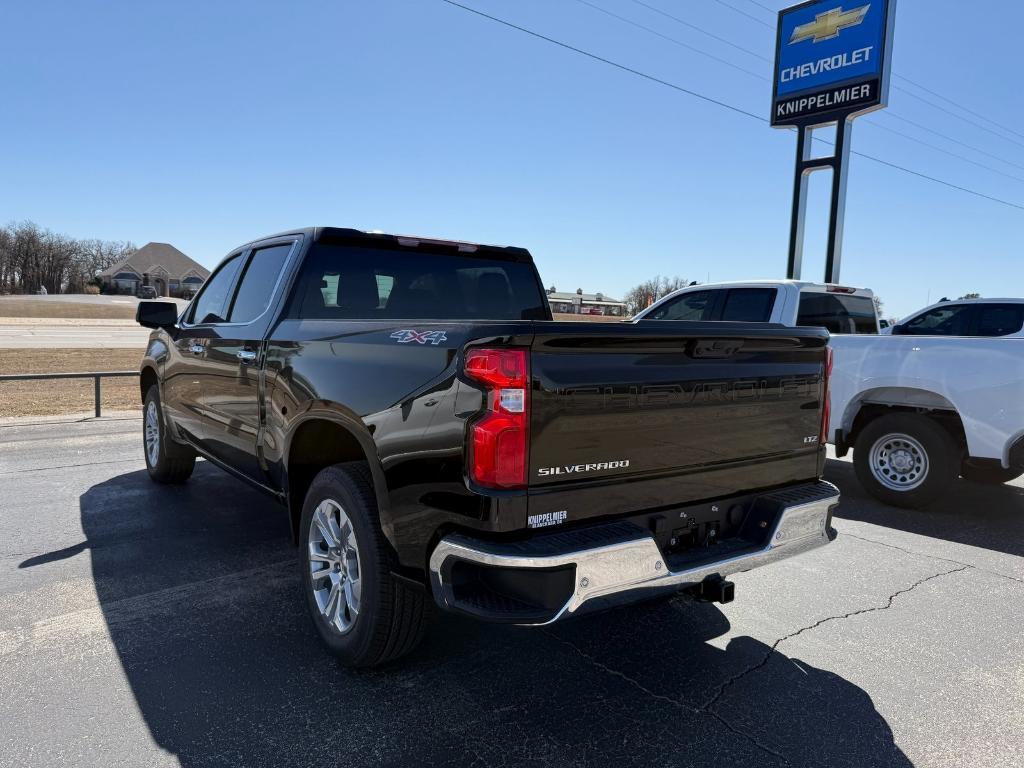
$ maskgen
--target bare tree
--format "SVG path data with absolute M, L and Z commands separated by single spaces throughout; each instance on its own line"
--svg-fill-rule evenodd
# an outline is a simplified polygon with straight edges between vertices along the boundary
M 41 228 L 33 222 L 13 222 L 0 230 L 0 292 L 11 293 L 35 292 L 44 286 L 49 293 L 83 291 L 86 285 L 95 279 L 98 272 L 130 256 L 137 248 L 130 242 L 91 240 L 79 240 Z
M 982 298 L 981 294 L 976 292 L 969 292 L 959 297 L 960 300 L 965 299 L 975 299 Z
M 624 297 L 628 314 L 634 315 L 641 311 L 669 293 L 691 284 L 683 278 L 676 276 L 670 278 L 659 275 L 643 282 L 629 290 Z

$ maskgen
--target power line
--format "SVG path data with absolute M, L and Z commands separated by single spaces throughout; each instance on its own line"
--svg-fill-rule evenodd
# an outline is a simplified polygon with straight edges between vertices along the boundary
M 725 38 L 717 35 L 699 26 L 671 14 L 665 11 L 647 3 L 642 0 L 629 0 L 635 4 L 641 6 L 672 20 L 682 25 L 690 28 L 704 35 L 761 60 L 767 62 L 772 62 L 769 58 Z
M 476 9 L 453 0 L 439 0 L 445 3 L 516 30 L 541 40 L 600 62 L 642 78 L 687 94 L 704 101 L 724 108 L 736 113 L 759 120 L 763 122 L 763 118 L 754 113 L 657 77 L 555 39 Z
M 946 102 L 951 104 L 963 111 L 987 121 L 1003 130 L 1022 138 L 1024 138 L 1024 134 L 1006 126 L 971 109 L 961 104 L 902 75 L 893 75 L 899 79 Z
M 775 29 L 774 25 L 769 24 L 762 19 L 739 8 L 723 0 L 714 0 L 719 4 L 762 25 L 774 30 Z
M 671 82 L 569 44 L 463 4 L 454 0 L 439 0 L 441 2 L 569 51 L 576 53 L 614 68 L 685 94 L 755 120 L 762 124 L 768 123 L 764 118 L 752 112 Z M 984 199 L 1012 208 L 1024 211 L 1024 205 L 986 194 L 897 164 L 862 152 L 851 150 L 852 154 L 929 181 Z
M 587 0 L 575 0 L 579 3 L 624 23 L 628 24 L 677 45 L 751 76 L 759 79 L 763 77 L 760 73 L 750 70 L 672 37 L 601 7 Z
M 878 114 L 902 121 L 919 129 L 937 136 L 943 139 L 970 149 L 983 155 L 997 160 L 1019 169 L 1024 170 L 1024 165 L 1005 159 L 1003 156 L 983 150 L 975 146 L 933 129 L 925 125 L 909 119 L 890 111 Z
M 1003 140 L 1014 144 L 1024 148 L 1024 143 L 997 132 L 975 121 L 957 114 L 944 107 L 909 90 L 894 84 L 893 88 L 940 111 L 980 129 L 985 131 Z
M 964 156 L 929 143 L 890 127 L 873 121 L 867 123 L 873 127 L 898 135 L 935 151 L 961 160 L 994 173 L 1019 182 L 1024 184 L 1024 177 L 1017 176 Z
M 871 121 L 866 121 L 875 126 L 935 151 L 955 158 L 1005 177 L 1024 183 L 1024 179 L 946 149 L 939 147 L 903 132 Z M 702 50 L 688 45 L 677 39 L 635 22 L 628 18 L 611 12 L 587 0 L 576 0 L 576 2 L 603 13 L 617 20 L 648 32 L 666 40 L 680 45 L 716 61 L 731 64 Z M 992 158 L 1024 170 L 1024 167 L 967 143 L 954 138 L 916 122 L 900 116 L 891 111 L 886 116 L 900 120 L 947 140 Z M 666 13 L 668 18 L 690 27 L 704 34 L 711 34 L 702 28 Z M 770 77 L 744 69 L 742 71 L 765 82 L 770 82 Z M 637 4 L 659 12 L 657 8 L 639 0 L 632 0 Z M 759 55 L 751 51 L 745 51 L 754 55 Z

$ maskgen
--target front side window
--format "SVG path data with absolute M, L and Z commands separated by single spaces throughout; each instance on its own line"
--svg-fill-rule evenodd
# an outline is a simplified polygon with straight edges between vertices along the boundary
M 247 323 L 262 315 L 270 305 L 273 291 L 277 283 L 293 244 L 291 243 L 257 249 L 248 261 L 230 311 L 229 321 L 233 323 Z
M 915 317 L 899 326 L 897 335 L 927 335 L 964 336 L 968 334 L 970 317 L 972 310 L 971 305 L 955 305 L 938 307 Z
M 1024 305 L 1004 304 L 1000 305 L 990 305 L 980 307 L 976 335 L 980 336 L 993 337 L 1009 335 L 1017 333 L 1024 327 Z
M 683 320 L 698 321 L 704 319 L 710 307 L 712 296 L 712 291 L 698 291 L 681 295 L 664 303 L 653 312 L 647 315 L 643 319 L 662 320 Z
M 225 322 L 226 306 L 236 276 L 242 261 L 240 255 L 235 255 L 227 260 L 210 279 L 195 302 L 189 316 L 189 322 L 201 324 L 220 323 Z
M 751 322 L 767 322 L 770 318 L 776 292 L 774 288 L 744 288 L 740 289 L 730 289 L 727 294 L 721 317 L 722 321 Z

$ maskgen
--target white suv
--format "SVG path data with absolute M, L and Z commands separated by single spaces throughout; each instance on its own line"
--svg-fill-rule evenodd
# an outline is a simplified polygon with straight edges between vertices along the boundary
M 884 332 L 894 335 L 982 337 L 1024 337 L 1024 299 L 965 299 L 961 300 L 941 302 L 930 306 L 901 321 Z

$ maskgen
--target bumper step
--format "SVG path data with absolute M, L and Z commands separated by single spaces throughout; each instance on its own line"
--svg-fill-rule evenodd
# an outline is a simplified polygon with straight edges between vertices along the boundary
M 839 492 L 833 485 L 823 481 L 764 494 L 758 498 L 740 536 L 712 547 L 665 557 L 650 532 L 630 522 L 616 522 L 545 534 L 519 542 L 486 542 L 456 533 L 445 537 L 438 544 L 430 558 L 430 573 L 434 597 L 442 608 L 492 621 L 542 625 L 588 610 L 644 599 L 658 592 L 693 587 L 794 556 L 829 543 L 835 535 L 830 526 L 831 513 L 839 500 Z

